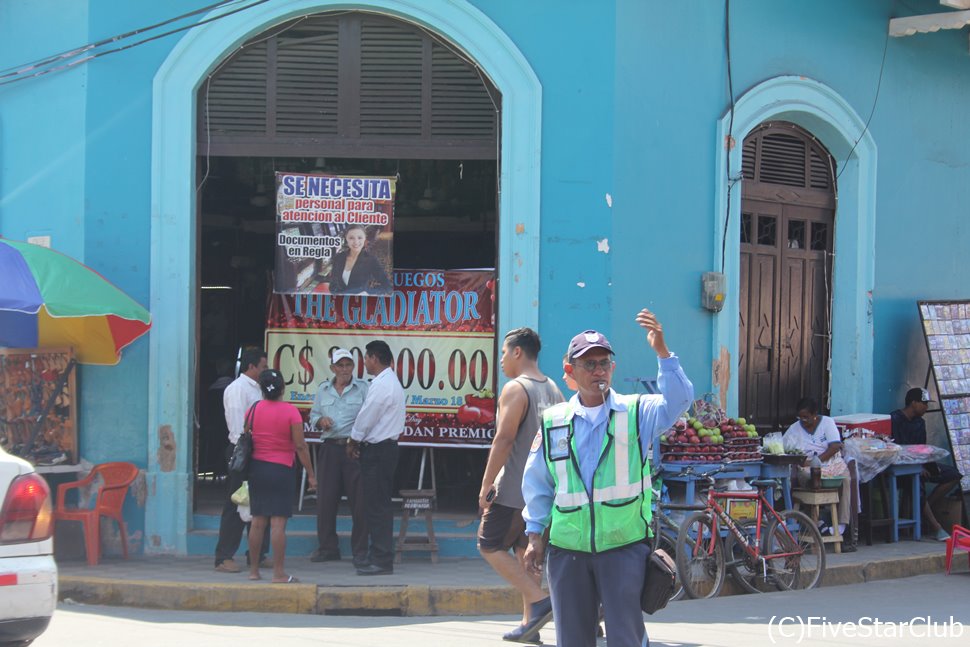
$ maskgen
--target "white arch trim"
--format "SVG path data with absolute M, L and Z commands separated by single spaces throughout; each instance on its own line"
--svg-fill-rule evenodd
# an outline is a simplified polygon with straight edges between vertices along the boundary
M 730 155 L 731 174 L 740 176 L 742 143 L 747 135 L 760 124 L 769 120 L 784 120 L 798 124 L 813 134 L 832 154 L 841 173 L 838 182 L 838 200 L 835 221 L 835 256 L 834 263 L 830 393 L 832 414 L 868 412 L 872 404 L 872 370 L 873 344 L 872 291 L 874 282 L 877 146 L 864 121 L 845 99 L 826 85 L 802 76 L 782 76 L 765 81 L 748 91 L 736 102 L 733 121 L 733 148 L 727 146 L 731 116 L 728 112 L 718 122 L 716 149 L 715 267 L 720 267 L 722 260 L 721 240 L 725 230 L 725 217 L 729 210 L 724 257 L 727 291 L 724 309 L 714 318 L 712 391 L 719 392 L 718 371 L 728 370 L 730 374 L 724 403 L 729 411 L 738 413 L 738 382 L 740 262 L 740 219 L 741 197 L 740 183 L 734 185 L 728 206 L 727 162 Z M 717 364 L 725 349 L 728 367 Z
M 293 0 L 283 3 L 267 3 L 190 30 L 172 50 L 153 79 L 151 224 L 151 308 L 155 319 L 150 340 L 149 379 L 149 498 L 146 507 L 146 551 L 185 554 L 191 509 L 192 474 L 191 459 L 195 373 L 195 247 L 195 94 L 207 73 L 244 41 L 288 19 L 329 10 L 373 10 L 424 26 L 453 43 L 479 64 L 502 94 L 499 226 L 502 234 L 499 245 L 499 330 L 522 325 L 538 327 L 538 273 L 521 269 L 535 266 L 539 253 L 539 202 L 541 131 L 541 86 L 535 73 L 515 44 L 490 18 L 464 0 L 363 0 L 352 2 L 329 0 Z

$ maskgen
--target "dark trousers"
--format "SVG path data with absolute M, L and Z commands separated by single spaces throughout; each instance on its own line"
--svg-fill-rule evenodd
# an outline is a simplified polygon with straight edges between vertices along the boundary
M 368 537 L 362 486 L 360 464 L 347 456 L 346 445 L 332 442 L 324 442 L 317 449 L 316 477 L 317 481 L 317 525 L 318 547 L 320 554 L 339 555 L 339 547 L 336 525 L 338 508 L 342 493 L 347 496 L 352 518 L 351 548 L 355 565 L 367 564 Z
M 224 560 L 232 559 L 240 546 L 244 530 L 248 529 L 249 524 L 244 523 L 238 513 L 237 505 L 230 500 L 231 495 L 240 487 L 245 479 L 242 475 L 229 471 L 227 479 L 228 487 L 220 521 L 219 536 L 215 551 L 215 566 L 219 566 Z M 269 548 L 264 542 L 264 547 L 261 551 L 261 562 Z M 227 450 L 227 462 L 234 448 L 231 444 Z
M 599 604 L 603 605 L 608 647 L 629 647 L 649 644 L 640 607 L 640 596 L 649 549 L 646 544 L 640 543 L 596 554 L 572 552 L 549 546 L 548 552 L 547 573 L 552 602 L 558 647 L 595 647 Z
M 369 562 L 382 568 L 392 568 L 394 555 L 392 493 L 395 472 L 398 460 L 398 446 L 396 441 L 362 445 L 360 449 L 360 464 L 365 513 L 369 538 Z

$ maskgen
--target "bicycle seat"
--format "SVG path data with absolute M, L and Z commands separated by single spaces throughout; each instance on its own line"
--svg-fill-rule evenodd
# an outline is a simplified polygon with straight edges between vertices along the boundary
M 754 479 L 748 482 L 753 486 L 757 488 L 771 488 L 779 486 L 779 482 L 774 479 Z

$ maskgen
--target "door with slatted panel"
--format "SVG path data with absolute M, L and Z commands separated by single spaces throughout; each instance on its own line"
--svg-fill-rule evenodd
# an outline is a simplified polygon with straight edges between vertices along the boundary
M 835 194 L 831 157 L 809 133 L 789 123 L 765 123 L 746 139 L 743 151 L 743 170 L 740 277 L 739 346 L 739 413 L 764 430 L 782 429 L 794 419 L 795 402 L 803 396 L 813 396 L 827 409 L 829 376 Z

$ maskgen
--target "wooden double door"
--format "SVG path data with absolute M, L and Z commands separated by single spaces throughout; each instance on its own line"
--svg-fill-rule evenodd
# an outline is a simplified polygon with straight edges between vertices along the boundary
M 811 136 L 791 125 L 769 125 L 751 136 L 745 144 L 745 181 L 743 186 L 740 256 L 739 367 L 739 414 L 766 431 L 783 428 L 794 420 L 796 402 L 803 396 L 815 397 L 824 411 L 828 406 L 835 201 L 831 164 L 819 164 L 816 158 L 829 155 Z M 770 166 L 788 162 L 788 174 L 771 173 Z M 782 138 L 784 146 L 770 140 Z M 802 177 L 795 171 L 803 167 Z

